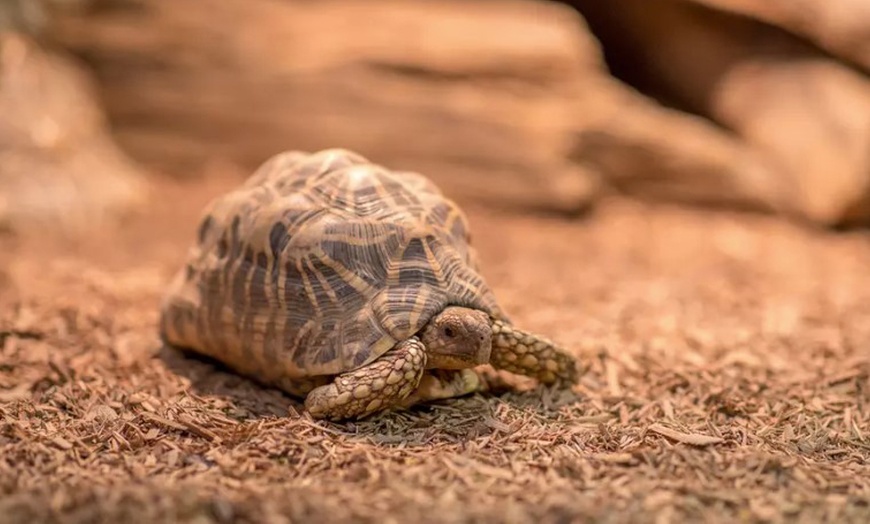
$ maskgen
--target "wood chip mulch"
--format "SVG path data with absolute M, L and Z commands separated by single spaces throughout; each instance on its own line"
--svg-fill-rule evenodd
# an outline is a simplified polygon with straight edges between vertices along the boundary
M 868 234 L 811 231 L 767 217 L 646 207 L 616 201 L 590 218 L 568 221 L 552 217 L 518 217 L 468 209 L 487 276 L 517 322 L 570 346 L 587 369 L 574 391 L 554 391 L 505 375 L 503 389 L 341 425 L 310 420 L 297 401 L 202 361 L 160 347 L 155 329 L 160 292 L 178 264 L 195 225 L 190 216 L 152 219 L 79 249 L 56 252 L 15 239 L 0 239 L 0 455 L 0 522 L 397 522 L 713 522 L 866 522 L 870 520 L 870 242 Z

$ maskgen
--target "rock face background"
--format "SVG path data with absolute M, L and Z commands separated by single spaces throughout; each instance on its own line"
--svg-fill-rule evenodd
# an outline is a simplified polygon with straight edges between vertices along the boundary
M 91 67 L 114 137 L 126 153 L 152 171 L 188 178 L 202 177 L 211 163 L 230 163 L 248 171 L 279 150 L 348 147 L 390 167 L 423 171 L 457 199 L 525 210 L 582 211 L 613 191 L 641 199 L 766 211 L 827 226 L 869 224 L 870 218 L 870 6 L 865 0 L 631 0 L 551 2 L 528 0 L 335 0 L 315 2 L 267 0 L 201 0 L 195 9 L 175 0 L 53 0 L 41 21 L 43 43 L 77 56 Z
M 867 76 L 867 52 L 870 47 L 870 3 L 857 1 L 805 2 L 714 0 L 618 0 L 606 3 L 583 0 L 575 1 L 611 55 L 614 74 L 678 108 L 706 117 L 718 124 L 768 161 L 781 185 L 780 201 L 789 211 L 822 224 L 865 223 L 870 219 L 868 204 L 870 176 L 870 80 Z
M 78 235 L 97 227 L 118 225 L 119 220 L 140 209 L 148 202 L 148 187 L 144 172 L 114 143 L 90 73 L 82 64 L 61 51 L 43 47 L 38 40 L 48 21 L 45 3 L 28 0 L 3 0 L 0 4 L 0 230 L 17 232 L 34 227 L 53 230 L 65 235 Z

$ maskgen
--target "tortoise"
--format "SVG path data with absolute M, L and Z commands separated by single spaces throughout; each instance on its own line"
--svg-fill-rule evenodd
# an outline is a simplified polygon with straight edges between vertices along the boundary
M 473 368 L 484 365 L 532 377 L 545 384 L 568 387 L 577 381 L 578 371 L 574 358 L 547 339 L 514 327 L 481 275 L 464 212 L 423 174 L 387 169 L 348 149 L 332 148 L 312 153 L 290 150 L 269 158 L 244 183 L 209 203 L 198 225 L 197 237 L 183 266 L 172 280 L 161 305 L 160 334 L 165 344 L 219 361 L 235 372 L 303 399 L 312 418 L 335 420 L 362 418 L 376 412 L 486 390 L 486 383 Z

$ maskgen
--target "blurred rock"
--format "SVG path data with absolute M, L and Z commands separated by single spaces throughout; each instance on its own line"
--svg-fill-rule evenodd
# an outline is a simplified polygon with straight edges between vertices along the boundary
M 781 213 L 793 197 L 789 188 L 774 166 L 740 140 L 703 118 L 666 108 L 612 80 L 609 88 L 596 91 L 598 100 L 587 100 L 577 118 L 579 124 L 571 156 L 578 163 L 602 174 L 608 184 L 621 193 L 643 199 L 650 199 L 699 205 Z
M 826 51 L 870 71 L 870 2 L 865 0 L 687 0 L 695 3 L 754 18 L 785 29 L 806 38 Z
M 55 40 L 86 59 L 95 67 L 119 142 L 140 161 L 179 175 L 197 174 L 206 162 L 230 161 L 250 170 L 280 150 L 345 147 L 393 168 L 420 171 L 434 179 L 449 195 L 510 205 L 576 211 L 585 208 L 597 192 L 597 177 L 567 159 L 568 136 L 573 125 L 565 107 L 583 90 L 587 77 L 603 75 L 603 63 L 596 45 L 573 10 L 560 5 L 522 1 L 375 1 L 281 2 L 258 0 L 201 0 L 196 11 L 175 0 L 144 0 L 100 7 L 60 19 L 54 29 Z
M 261 0 L 205 0 L 196 13 L 174 0 L 126 0 L 126 8 L 117 4 L 62 19 L 56 27 L 57 40 L 89 60 L 97 70 L 120 141 L 140 160 L 181 175 L 199 172 L 206 161 L 229 160 L 251 169 L 279 150 L 346 147 L 397 169 L 410 169 L 428 174 L 452 196 L 508 206 L 575 211 L 588 207 L 603 182 L 629 194 L 656 194 L 666 198 L 776 210 L 783 192 L 764 160 L 713 125 L 660 106 L 610 78 L 597 44 L 576 12 L 554 3 L 504 0 L 272 2 Z
M 15 31 L 32 34 L 38 31 L 43 25 L 46 19 L 45 6 L 41 0 L 0 0 L 0 31 Z
M 141 206 L 147 198 L 147 186 L 140 172 L 112 141 L 88 76 L 68 58 L 46 51 L 29 38 L 10 31 L 0 31 L 0 229 L 18 231 L 34 226 L 47 227 L 66 234 L 78 234 L 106 224 L 111 224 Z
M 574 1 L 603 42 L 615 74 L 672 105 L 709 117 L 738 135 L 777 170 L 782 181 L 778 186 L 788 190 L 776 198 L 788 212 L 825 225 L 870 223 L 870 82 L 866 77 L 780 29 L 745 18 L 726 14 L 679 0 L 656 0 L 654 9 L 647 0 L 615 0 L 605 4 L 591 0 Z

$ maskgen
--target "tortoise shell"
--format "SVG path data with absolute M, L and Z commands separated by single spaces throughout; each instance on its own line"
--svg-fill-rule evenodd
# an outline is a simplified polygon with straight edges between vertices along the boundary
M 176 275 L 162 304 L 161 333 L 165 342 L 216 358 L 237 370 L 270 381 L 338 374 L 370 363 L 399 342 L 419 332 L 432 317 L 451 304 L 479 309 L 498 319 L 507 320 L 479 272 L 465 214 L 428 179 L 417 173 L 391 171 L 347 150 L 331 149 L 312 154 L 290 151 L 269 158 L 243 185 L 211 202 L 206 209 L 184 268 Z

